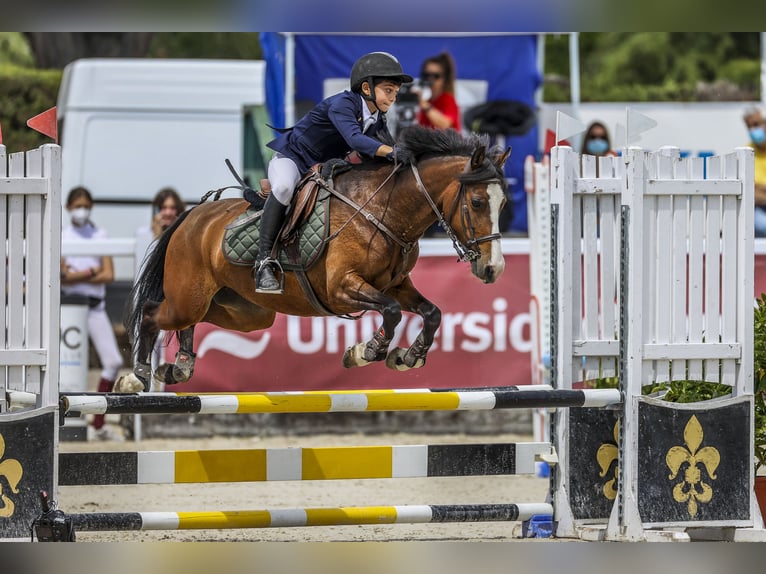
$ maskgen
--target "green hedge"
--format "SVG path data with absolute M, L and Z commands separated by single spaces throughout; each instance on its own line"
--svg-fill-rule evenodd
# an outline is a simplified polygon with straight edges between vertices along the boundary
M 60 70 L 38 70 L 18 67 L 10 65 L 0 65 L 0 129 L 2 130 L 3 142 L 8 152 L 26 151 L 47 143 L 53 143 L 53 140 L 27 127 L 26 123 L 28 119 L 56 105 L 57 96 L 62 73 Z

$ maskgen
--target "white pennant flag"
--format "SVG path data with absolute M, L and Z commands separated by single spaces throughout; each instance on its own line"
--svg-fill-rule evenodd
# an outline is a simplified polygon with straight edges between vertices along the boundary
M 587 127 L 584 123 L 575 118 L 561 112 L 562 111 L 557 111 L 556 124 L 556 142 L 567 139 L 575 135 L 577 135 L 586 131 Z
M 640 134 L 657 126 L 657 121 L 629 107 L 626 107 L 626 138 L 627 146 L 640 140 Z
M 629 145 L 627 139 L 627 132 L 624 124 L 618 122 L 615 126 L 615 134 L 614 141 L 615 147 L 624 146 L 626 149 Z M 635 134 L 631 143 L 635 143 L 640 141 L 641 137 Z

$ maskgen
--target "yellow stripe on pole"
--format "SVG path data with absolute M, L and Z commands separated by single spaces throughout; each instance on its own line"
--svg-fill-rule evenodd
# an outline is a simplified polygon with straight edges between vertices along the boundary
M 397 392 L 396 390 L 392 389 L 359 389 L 355 390 L 343 390 L 321 391 L 301 391 L 307 395 L 326 394 L 338 395 L 357 394 L 393 394 Z
M 368 395 L 368 406 L 367 411 L 410 410 L 454 410 L 458 408 L 460 402 L 459 395 L 454 392 L 424 393 L 415 392 L 413 393 L 383 394 L 376 394 Z
M 175 483 L 234 482 L 240 482 L 263 481 L 267 480 L 267 454 L 265 449 L 252 449 L 254 450 L 177 451 L 175 455 Z
M 329 412 L 332 403 L 330 394 L 319 395 L 289 395 L 268 394 L 264 395 L 246 395 L 238 398 L 239 402 L 237 413 L 276 413 L 299 412 Z
M 372 507 L 344 508 L 310 508 L 306 509 L 307 520 L 306 525 L 311 526 L 350 525 L 367 524 L 392 524 L 396 522 L 397 516 L 396 508 L 389 506 L 384 506 L 376 507 Z
M 304 448 L 302 454 L 302 480 L 339 479 L 370 478 L 392 478 L 392 446 L 373 446 L 370 447 L 314 448 Z
M 270 527 L 271 523 L 271 516 L 268 510 L 260 510 L 256 511 L 238 511 L 204 512 L 177 512 L 179 521 L 178 529 L 209 529 L 232 528 L 263 528 Z

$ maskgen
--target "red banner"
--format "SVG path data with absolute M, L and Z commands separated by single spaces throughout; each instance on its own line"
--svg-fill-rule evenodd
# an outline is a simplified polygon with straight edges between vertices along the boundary
M 348 346 L 370 339 L 381 320 L 377 313 L 369 313 L 356 321 L 334 318 L 301 318 L 278 315 L 272 329 L 247 334 L 220 329 L 208 324 L 199 324 L 195 330 L 196 369 L 192 380 L 177 389 L 190 392 L 267 391 L 354 389 L 439 388 L 522 385 L 531 383 L 530 352 L 531 347 L 529 270 L 528 255 L 506 255 L 506 272 L 494 285 L 484 285 L 471 274 L 468 265 L 456 263 L 454 256 L 421 257 L 412 275 L 418 289 L 442 310 L 442 322 L 424 368 L 401 372 L 389 370 L 382 362 L 346 370 L 342 365 L 342 355 Z M 419 317 L 405 313 L 392 346 L 407 347 L 416 337 L 422 325 Z M 755 257 L 755 295 L 766 292 L 766 255 Z M 173 344 L 166 350 L 169 361 L 174 357 L 178 345 Z

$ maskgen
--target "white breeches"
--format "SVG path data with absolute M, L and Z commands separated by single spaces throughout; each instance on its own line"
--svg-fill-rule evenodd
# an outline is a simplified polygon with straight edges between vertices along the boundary
M 268 178 L 271 185 L 272 193 L 279 203 L 285 206 L 289 205 L 293 195 L 296 186 L 300 179 L 300 173 L 298 168 L 294 161 L 278 153 L 276 153 L 269 163 L 268 168 Z
M 103 300 L 99 305 L 94 308 L 88 310 L 88 322 L 89 336 L 94 346 L 102 366 L 101 378 L 111 381 L 115 380 L 120 369 L 123 365 L 123 360 L 119 349 L 111 322 L 107 314 Z

